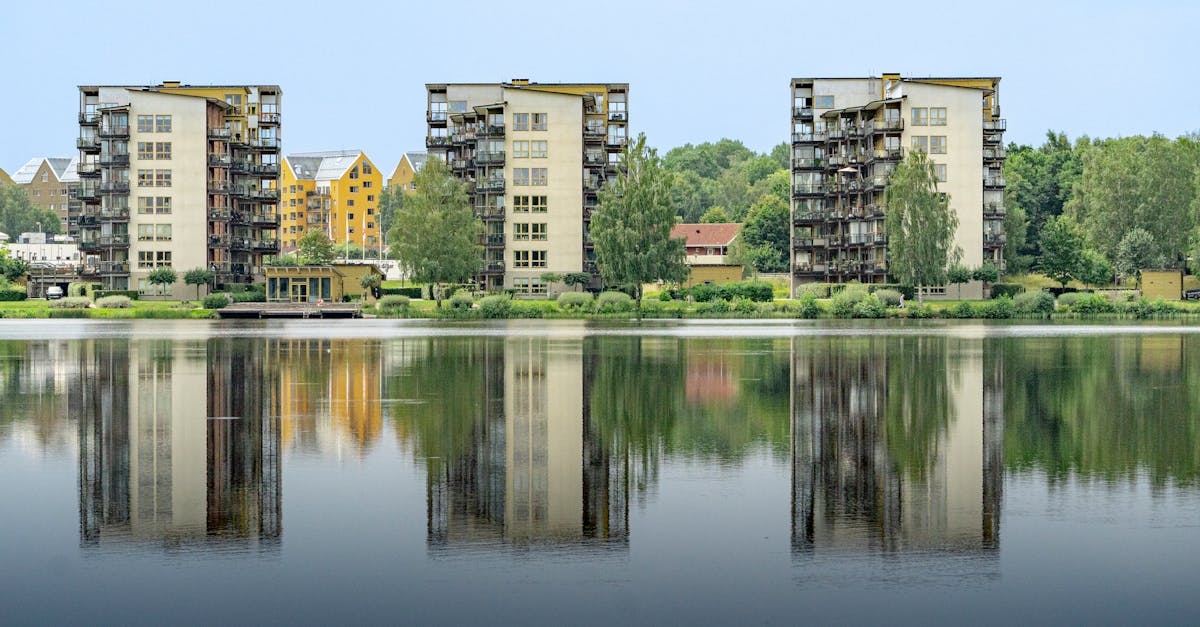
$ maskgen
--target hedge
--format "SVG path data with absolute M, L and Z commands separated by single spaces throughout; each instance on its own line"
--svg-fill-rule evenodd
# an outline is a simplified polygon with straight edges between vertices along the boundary
M 736 298 L 743 298 L 756 302 L 767 302 L 773 300 L 773 287 L 770 283 L 763 281 L 747 281 L 720 285 L 710 284 L 701 284 L 693 286 L 689 291 L 694 300 L 698 302 L 706 302 L 714 300 L 720 300 L 731 301 Z
M 27 299 L 27 294 L 24 289 L 12 288 L 0 289 L 0 301 L 23 301 Z
M 133 300 L 138 300 L 138 294 L 137 290 L 95 290 L 92 294 L 93 300 L 99 300 L 99 299 L 111 296 L 123 296 Z
M 381 297 L 392 296 L 404 296 L 410 299 L 419 299 L 423 298 L 423 289 L 420 287 L 384 287 L 380 289 Z
M 994 299 L 1005 297 L 1014 298 L 1019 294 L 1025 292 L 1024 287 L 1019 284 L 1003 283 L 994 283 L 991 287 L 990 297 Z
M 223 308 L 229 304 L 229 300 L 224 293 L 218 293 L 209 294 L 203 298 L 203 307 L 206 309 L 210 309 L 214 310 Z

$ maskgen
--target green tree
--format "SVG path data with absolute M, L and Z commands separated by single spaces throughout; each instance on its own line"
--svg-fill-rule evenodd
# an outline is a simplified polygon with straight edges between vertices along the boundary
M 1157 269 L 1166 265 L 1164 256 L 1153 235 L 1144 229 L 1140 228 L 1134 228 L 1124 235 L 1118 244 L 1115 259 L 1115 269 L 1122 276 L 1140 281 L 1140 272 L 1144 269 Z
M 200 297 L 199 289 L 201 285 L 209 285 L 215 280 L 215 272 L 206 268 L 194 268 L 185 272 L 184 277 L 185 284 L 195 286 L 196 290 L 196 295 L 197 301 Z
M 302 263 L 299 257 L 296 253 L 288 253 L 290 254 L 272 256 L 266 260 L 266 265 L 274 267 L 296 267 L 302 265 Z
M 1039 268 L 1043 274 L 1059 282 L 1063 287 L 1080 272 L 1084 247 L 1084 239 L 1077 224 L 1067 215 L 1050 218 L 1046 223 L 1040 235 L 1042 252 L 1039 262 Z
M 10 282 L 15 281 L 27 275 L 29 271 L 29 264 L 25 261 L 11 256 L 9 249 L 5 248 L 0 248 L 0 277 L 2 277 L 2 282 Z
M 764 195 L 750 208 L 739 234 L 739 239 L 743 241 L 755 269 L 759 272 L 787 272 L 789 264 L 790 226 L 790 208 L 787 202 L 774 195 Z
M 151 285 L 167 288 L 177 282 L 178 278 L 177 274 L 174 269 L 169 266 L 163 266 L 155 269 L 147 275 L 147 279 Z
M 366 253 L 364 248 L 352 242 L 342 242 L 333 245 L 335 258 L 352 259 L 366 259 Z
M 781 169 L 779 164 L 772 156 L 766 155 L 758 155 L 744 162 L 741 167 L 744 172 L 747 183 L 752 186 L 763 179 Z
M 644 134 L 640 134 L 636 140 L 627 144 L 621 156 L 619 174 L 601 191 L 599 205 L 592 216 L 591 230 L 600 272 L 606 283 L 614 285 L 632 285 L 640 317 L 643 284 L 659 280 L 682 281 L 687 277 L 687 268 L 684 262 L 684 239 L 670 237 L 670 231 L 675 222 L 671 201 L 671 186 L 674 178 L 664 168 L 655 150 L 647 147 Z
M 297 255 L 303 264 L 312 265 L 327 265 L 333 262 L 336 257 L 334 245 L 325 232 L 319 229 L 309 229 L 297 241 Z
M 379 197 L 377 213 L 378 213 L 378 223 L 381 233 L 386 234 L 390 233 L 393 224 L 396 211 L 403 205 L 405 193 L 403 189 L 393 186 L 389 186 L 384 188 Z
M 785 170 L 790 169 L 791 145 L 785 142 L 781 142 L 772 148 L 769 156 L 776 162 L 778 169 Z
M 569 286 L 576 286 L 581 289 L 587 286 L 591 281 L 592 276 L 588 273 L 582 272 L 571 272 L 564 275 L 562 281 Z
M 888 239 L 888 254 L 891 273 L 901 282 L 918 288 L 918 300 L 923 301 L 921 287 L 945 283 L 948 266 L 958 258 L 959 252 L 953 248 L 953 237 L 958 224 L 957 216 L 950 209 L 948 196 L 937 191 L 937 180 L 933 166 L 922 151 L 913 151 L 892 172 L 885 190 L 886 207 L 885 222 Z
M 62 229 L 60 218 L 52 211 L 36 207 L 30 201 L 24 189 L 14 185 L 0 185 L 0 231 L 8 234 L 15 240 L 22 233 L 39 230 L 46 233 L 56 234 L 61 233 Z
M 1003 252 L 1007 273 L 1019 273 L 1027 271 L 1033 263 L 1033 257 L 1025 252 L 1027 248 L 1027 240 L 1030 226 L 1023 207 L 1015 205 L 1006 205 L 1006 213 L 1004 219 L 1004 232 L 1006 236 Z
M 1010 246 L 1006 246 L 1006 257 L 1010 264 L 1015 262 L 1014 270 L 1026 267 L 1041 254 L 1039 235 L 1047 220 L 1061 214 L 1081 170 L 1080 153 L 1091 141 L 1083 137 L 1073 146 L 1065 134 L 1048 131 L 1045 142 L 1038 148 L 1013 144 L 1009 145 L 1004 167 L 1006 181 L 1005 202 L 1007 213 L 1005 226 Z M 1022 231 L 1019 227 L 1023 222 L 1027 223 L 1027 231 Z M 1025 239 L 1013 241 L 1014 235 Z
M 415 192 L 408 196 L 394 214 L 394 222 L 388 236 L 391 256 L 396 259 L 410 278 L 416 281 L 434 284 L 437 307 L 442 307 L 442 283 L 465 282 L 482 267 L 482 252 L 478 237 L 483 231 L 483 224 L 474 214 L 464 184 L 453 176 L 448 165 L 439 158 L 430 158 L 414 178 Z
M 708 224 L 727 223 L 732 222 L 732 218 L 724 208 L 718 205 L 710 208 L 700 217 L 700 222 Z
M 1113 279 L 1114 273 L 1113 265 L 1100 253 L 1093 249 L 1085 249 L 1081 255 L 1081 264 L 1078 279 L 1088 286 L 1096 286 L 1108 284 Z

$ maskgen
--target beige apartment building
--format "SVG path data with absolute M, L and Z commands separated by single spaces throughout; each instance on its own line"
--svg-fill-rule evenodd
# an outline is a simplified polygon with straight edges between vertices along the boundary
M 170 266 L 180 274 L 196 267 L 215 270 L 217 287 L 260 279 L 264 258 L 278 254 L 280 88 L 276 86 L 195 86 L 166 82 L 156 86 L 80 86 L 79 149 L 80 250 L 85 256 L 84 274 L 109 289 L 136 290 L 143 295 L 182 298 L 194 292 L 181 281 L 167 290 L 148 284 L 147 275 L 156 268 Z
M 1005 121 L 999 116 L 998 77 L 972 78 L 902 78 L 899 73 L 867 78 L 796 78 L 791 81 L 792 206 L 793 224 L 792 251 L 793 285 L 809 282 L 845 282 L 882 283 L 888 281 L 887 235 L 884 228 L 884 192 L 889 174 L 910 150 L 926 152 L 939 179 L 938 190 L 947 194 L 960 223 L 953 243 L 961 250 L 961 264 L 971 269 L 990 262 L 1003 269 L 1004 180 L 1002 175 Z M 975 283 L 964 290 L 981 294 L 981 286 Z M 944 288 L 932 288 L 935 295 Z
M 485 290 L 514 289 L 518 295 L 545 295 L 549 288 L 540 278 L 545 273 L 597 272 L 587 228 L 604 178 L 615 174 L 618 157 L 628 138 L 628 84 L 541 84 L 515 79 L 507 83 L 479 84 L 427 84 L 427 146 L 431 157 L 444 159 L 467 185 L 476 213 L 486 224 L 480 243 L 485 247 L 485 264 L 477 280 Z
M 54 212 L 60 218 L 62 232 L 73 232 L 69 223 L 70 206 L 74 202 L 72 198 L 79 180 L 75 170 L 77 158 L 61 157 L 54 158 L 38 157 L 30 160 L 15 172 L 11 178 L 12 182 L 25 191 L 31 203 L 36 207 Z

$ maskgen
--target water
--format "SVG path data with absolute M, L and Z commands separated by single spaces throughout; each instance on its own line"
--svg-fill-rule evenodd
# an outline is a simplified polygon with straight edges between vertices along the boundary
M 910 326 L 819 323 L 646 323 L 523 322 L 445 325 L 407 322 L 244 324 L 182 322 L 4 321 L 0 334 L 0 623 L 551 623 L 558 624 L 929 623 L 1193 623 L 1200 607 L 1200 410 L 1200 336 L 1186 326 L 1113 327 L 928 323 Z

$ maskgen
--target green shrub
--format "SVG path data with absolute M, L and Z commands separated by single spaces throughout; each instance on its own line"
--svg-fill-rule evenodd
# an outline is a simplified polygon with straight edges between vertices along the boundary
M 591 310 L 593 302 L 593 296 L 587 292 L 564 292 L 558 296 L 556 303 L 560 309 L 565 312 L 585 312 Z
M 964 301 L 959 303 L 943 312 L 943 316 L 947 318 L 966 319 L 979 317 L 979 313 L 973 305 L 969 302 Z
M 1070 312 L 1088 315 L 1104 313 L 1111 313 L 1115 311 L 1114 305 L 1104 295 L 1098 294 L 1084 294 L 1070 305 Z
M 481 317 L 489 319 L 502 319 L 509 318 L 512 312 L 512 301 L 511 296 L 495 294 L 483 297 L 479 301 L 478 306 L 479 312 Z
M 175 303 L 170 306 L 171 309 L 180 310 L 184 310 L 189 311 L 200 308 L 199 306 L 187 301 L 180 301 L 182 302 Z
M 698 302 L 705 302 L 720 299 L 730 301 L 739 297 L 756 302 L 767 302 L 774 299 L 774 287 L 767 281 L 746 281 L 721 285 L 703 284 L 693 286 L 690 291 L 693 299 Z
M 509 317 L 514 318 L 542 318 L 549 314 L 553 314 L 558 313 L 558 309 L 554 303 L 542 300 L 511 300 Z
M 227 306 L 230 302 L 228 298 L 224 293 L 219 292 L 211 294 L 205 296 L 202 302 L 204 308 L 212 310 L 221 309 Z
M 125 309 L 134 307 L 133 301 L 129 297 L 121 295 L 112 295 L 98 298 L 95 303 L 98 308 L 109 309 Z
M 821 312 L 821 308 L 816 295 L 812 292 L 802 293 L 795 303 L 796 316 L 800 318 L 811 319 L 818 318 Z
M 1024 288 L 1021 284 L 999 283 L 994 283 L 991 287 L 990 295 L 992 299 L 1004 297 L 1014 298 L 1018 295 L 1025 292 Z
M 643 301 L 642 308 L 643 315 L 651 315 L 659 317 L 682 318 L 688 309 L 688 304 L 684 302 L 671 300 L 673 301 Z
M 266 302 L 266 296 L 265 292 L 260 292 L 252 290 L 243 290 L 243 291 L 232 294 L 232 302 L 236 303 L 251 302 Z
M 815 298 L 820 299 L 829 298 L 830 292 L 830 286 L 826 283 L 808 283 L 800 285 L 797 294 L 797 298 L 807 295 L 811 295 Z
M 422 298 L 422 287 L 384 287 L 380 289 L 381 297 L 394 296 L 404 296 L 413 299 L 418 299 Z
M 1055 298 L 1050 294 L 1043 291 L 1035 292 L 1021 292 L 1013 299 L 1015 312 L 1025 314 L 1048 314 L 1053 313 L 1055 306 Z
M 854 316 L 854 307 L 867 296 L 867 291 L 859 286 L 855 286 L 852 290 L 844 287 L 835 294 L 832 299 L 831 312 L 836 318 L 850 318 Z
M 716 285 L 705 283 L 696 285 L 690 288 L 689 292 L 693 300 L 697 302 L 706 302 L 720 298 L 720 291 Z
M 0 301 L 10 302 L 13 301 L 23 301 L 27 299 L 27 293 L 24 288 L 14 287 L 9 287 L 4 289 L 0 289 Z
M 69 284 L 65 296 L 85 296 L 92 299 L 94 290 L 99 287 L 94 284 L 85 282 L 74 282 Z
M 779 310 L 775 302 L 770 302 L 756 303 L 756 313 L 763 316 L 767 316 L 774 313 Z
M 1140 297 L 1133 301 L 1120 305 L 1117 309 L 1123 313 L 1130 314 L 1139 319 L 1144 319 L 1184 312 L 1185 308 L 1178 304 L 1165 301 L 1161 299 L 1149 300 L 1144 297 Z
M 874 296 L 878 298 L 886 307 L 897 307 L 900 305 L 903 295 L 900 291 L 892 289 L 878 289 L 873 292 Z
M 408 310 L 410 307 L 410 297 L 402 295 L 385 295 L 378 301 L 377 305 L 379 309 L 390 310 Z
M 446 301 L 450 309 L 455 310 L 470 310 L 474 304 L 474 300 L 469 292 L 465 290 L 456 290 L 454 294 Z
M 730 312 L 730 306 L 729 302 L 722 299 L 717 299 L 709 301 L 699 302 L 694 305 L 693 311 L 698 314 L 725 314 Z
M 930 305 L 926 304 L 914 304 L 916 305 L 906 306 L 903 317 L 911 319 L 929 319 L 934 317 L 934 312 Z
M 980 307 L 983 317 L 991 319 L 1007 319 L 1012 317 L 1015 311 L 1015 305 L 1012 298 L 1006 296 L 985 302 Z
M 103 298 L 111 296 L 122 296 L 134 300 L 138 300 L 138 294 L 137 290 L 94 290 L 90 295 L 96 302 Z
M 75 308 L 73 309 L 53 309 L 49 311 L 49 318 L 87 318 L 91 317 L 89 309 L 83 308 Z M 57 302 L 61 302 L 62 298 L 60 301 L 54 301 Z
M 915 298 L 915 287 L 894 283 L 887 283 L 885 284 L 870 284 L 867 289 L 873 293 L 877 293 L 882 290 L 892 290 L 903 294 L 904 298 L 910 300 Z
M 88 308 L 92 305 L 92 301 L 86 297 L 75 296 L 71 297 L 66 297 L 49 302 L 49 307 L 55 309 L 84 309 Z
M 853 317 L 867 319 L 876 319 L 886 317 L 886 305 L 874 294 L 868 294 L 853 305 Z
M 622 292 L 610 291 L 600 293 L 596 298 L 595 306 L 597 313 L 616 313 L 633 311 L 635 306 L 633 299 L 627 294 Z
M 1081 292 L 1066 292 L 1059 295 L 1057 299 L 1057 304 L 1066 307 L 1070 307 L 1088 294 Z
M 730 308 L 734 313 L 743 314 L 754 314 L 758 312 L 758 308 L 756 302 L 744 296 L 736 296 L 730 303 Z

